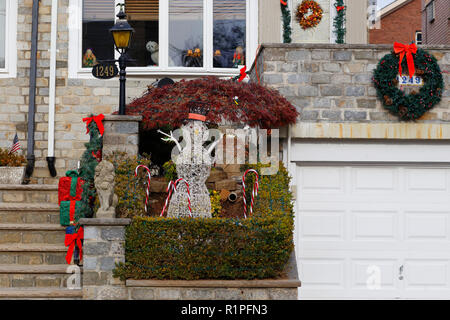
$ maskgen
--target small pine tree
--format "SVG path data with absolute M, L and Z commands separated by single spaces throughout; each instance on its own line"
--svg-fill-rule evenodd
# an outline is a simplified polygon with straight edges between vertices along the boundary
M 95 170 L 101 158 L 101 152 L 103 144 L 102 136 L 100 134 L 99 129 L 94 120 L 88 126 L 90 137 L 90 141 L 85 144 L 86 149 L 80 160 L 79 177 L 85 181 L 83 189 L 80 212 L 78 214 L 75 218 L 77 222 L 81 218 L 85 217 L 89 218 L 93 217 L 94 211 L 94 206 L 97 195 L 94 183 Z

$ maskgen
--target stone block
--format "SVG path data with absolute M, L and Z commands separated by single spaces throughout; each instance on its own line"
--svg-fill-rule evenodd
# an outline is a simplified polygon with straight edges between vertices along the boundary
M 100 230 L 98 227 L 94 226 L 86 226 L 82 229 L 84 229 L 84 239 L 87 240 L 96 240 L 100 239 Z
M 350 61 L 352 57 L 352 51 L 346 50 L 342 50 L 344 51 L 334 51 L 332 54 L 333 60 L 340 61 Z
M 281 74 L 264 74 L 262 78 L 262 82 L 263 82 L 266 84 L 282 84 L 283 82 L 283 78 Z
M 210 300 L 214 299 L 214 289 L 208 289 L 197 288 L 193 289 L 181 289 L 182 297 L 185 300 Z
M 310 81 L 311 77 L 310 75 L 304 74 L 289 74 L 287 80 L 288 84 L 295 84 L 306 83 Z
M 112 245 L 108 242 L 97 242 L 85 241 L 84 244 L 83 253 L 86 255 L 91 255 L 95 256 L 106 255 L 109 253 L 111 246 Z
M 313 74 L 311 78 L 311 83 L 320 84 L 329 84 L 331 80 L 331 74 L 323 74 L 318 73 L 320 74 Z
M 113 257 L 100 257 L 99 260 L 100 270 L 103 271 L 112 271 L 115 267 L 115 261 Z
M 220 300 L 242 300 L 243 298 L 243 293 L 241 289 L 235 288 L 226 288 L 228 289 L 222 288 L 217 288 L 219 289 L 215 289 L 215 299 Z
M 320 91 L 322 96 L 341 96 L 342 94 L 343 89 L 341 87 L 332 85 L 322 85 Z
M 363 51 L 354 51 L 354 54 L 355 60 L 364 60 L 373 59 L 375 58 L 373 52 L 374 51 L 365 50 Z
M 365 87 L 361 86 L 350 86 L 345 88 L 345 95 L 348 96 L 364 96 L 365 92 Z
M 312 60 L 326 60 L 326 61 L 330 60 L 330 51 L 326 50 L 312 50 L 311 56 Z
M 328 98 L 317 98 L 313 99 L 313 107 L 318 108 L 330 108 L 331 106 L 331 100 Z
M 344 120 L 351 121 L 357 121 L 366 120 L 367 116 L 367 113 L 364 111 L 350 111 L 348 110 L 344 112 Z
M 322 118 L 325 119 L 332 121 L 337 121 L 341 120 L 341 111 L 339 110 L 325 110 L 323 111 L 322 112 Z
M 303 110 L 300 115 L 300 119 L 303 120 L 307 120 L 305 121 L 312 120 L 317 120 L 320 112 L 316 111 Z
M 339 64 L 337 63 L 323 63 L 322 66 L 323 71 L 328 72 L 341 72 L 341 68 Z
M 128 288 L 130 292 L 130 298 L 133 300 L 154 300 L 155 298 L 155 294 L 154 289 L 150 288 Z
M 161 300 L 181 300 L 182 298 L 181 290 L 178 288 L 157 288 L 156 290 L 155 288 L 155 293 L 156 299 Z
M 269 298 L 271 300 L 297 300 L 298 298 L 298 289 L 296 288 L 272 288 L 268 290 Z
M 289 61 L 312 60 L 311 59 L 311 52 L 308 50 L 289 50 L 286 55 L 286 60 Z
M 88 257 L 83 257 L 83 269 L 87 271 L 93 271 L 97 269 L 97 263 L 98 259 L 99 258 L 90 256 Z
M 318 96 L 318 89 L 316 86 L 312 86 L 304 85 L 305 86 L 300 86 L 298 89 L 298 95 L 300 96 L 304 96 L 309 97 Z
M 376 107 L 376 100 L 374 99 L 357 99 L 357 106 L 358 108 L 373 109 Z
M 118 286 L 105 286 L 98 289 L 96 300 L 127 300 L 128 298 L 128 291 L 126 287 Z
M 102 227 L 101 230 L 101 237 L 102 239 L 107 241 L 114 240 L 125 240 L 125 228 L 122 226 L 110 226 L 106 227 Z
M 243 299 L 246 300 L 268 300 L 269 298 L 269 296 L 268 289 L 258 288 L 246 288 L 244 289 L 243 290 Z
M 284 63 L 280 63 L 276 65 L 279 65 L 277 66 L 278 72 L 286 73 L 287 72 L 297 72 L 298 68 L 298 63 L 294 62 L 288 62 Z

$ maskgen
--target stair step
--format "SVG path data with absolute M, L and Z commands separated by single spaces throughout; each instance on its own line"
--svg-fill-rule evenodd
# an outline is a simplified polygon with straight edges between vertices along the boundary
M 16 224 L 10 223 L 12 224 L 6 224 L 0 223 L 0 230 L 11 230 L 24 231 L 28 230 L 33 231 L 65 231 L 65 227 L 61 226 L 57 224 L 31 224 L 33 223 L 25 224 Z
M 11 264 L 13 265 L 0 265 L 0 274 L 70 274 L 72 273 L 69 268 L 71 265 L 64 264 L 52 265 L 17 265 Z M 82 268 L 79 269 L 82 270 Z
M 80 282 L 81 284 L 82 268 L 74 265 L 66 265 L 0 265 L 0 288 L 45 287 L 50 287 L 63 288 L 67 286 L 67 281 L 74 273 L 78 273 L 80 276 Z
M 0 185 L 0 203 L 22 202 L 31 203 L 51 203 L 58 204 L 58 192 L 57 194 L 58 186 L 56 185 Z
M 52 228 L 45 225 L 29 224 L 30 228 L 26 228 L 26 223 L 25 225 L 13 224 L 10 226 L 1 223 L 0 228 L 0 244 L 43 244 L 41 245 L 50 244 L 60 244 L 64 243 L 65 235 L 64 228 L 59 227 L 59 225 L 54 224 Z
M 0 245 L 0 264 L 13 264 L 36 265 L 45 264 L 50 265 L 61 264 L 65 264 L 65 257 L 68 249 L 61 243 L 61 245 L 30 244 Z
M 56 224 L 59 224 L 59 206 L 56 204 L 47 203 L 41 204 L 31 203 L 0 203 L 0 223 L 13 223 L 17 224 L 24 223 Z
M 67 248 L 63 245 L 53 245 L 33 244 L 10 244 L 6 245 L 0 245 L 0 252 L 66 252 Z
M 18 299 L 55 299 L 78 299 L 82 298 L 82 290 L 75 290 L 59 288 L 0 288 L 0 298 L 3 299 L 13 298 Z

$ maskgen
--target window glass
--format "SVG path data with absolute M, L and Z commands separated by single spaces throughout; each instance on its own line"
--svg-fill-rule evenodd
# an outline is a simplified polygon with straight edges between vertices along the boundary
M 83 7 L 82 40 L 82 67 L 91 67 L 97 63 L 97 60 L 101 60 L 114 59 L 114 42 L 110 33 L 109 30 L 115 24 L 115 1 L 107 0 L 83 0 Z
M 213 18 L 214 22 L 213 35 L 213 45 L 214 51 L 213 66 L 220 68 L 237 68 L 242 65 L 245 65 L 246 47 L 246 0 L 214 0 L 214 14 Z
M 133 59 L 137 62 L 129 65 L 142 67 L 145 66 L 159 66 L 159 43 L 158 39 L 159 33 L 159 0 L 125 0 L 125 8 L 127 16 L 127 20 L 134 29 L 135 31 L 132 38 L 131 45 L 127 54 Z
M 5 68 L 5 59 L 6 39 L 6 35 L 5 31 L 6 25 L 6 0 L 0 0 L 0 68 Z
M 203 0 L 170 0 L 169 5 L 169 66 L 188 67 L 203 67 Z

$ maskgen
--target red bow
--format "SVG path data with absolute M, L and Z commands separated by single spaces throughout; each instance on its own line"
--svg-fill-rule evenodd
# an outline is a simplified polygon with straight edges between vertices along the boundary
M 280 3 L 284 5 L 285 6 L 287 6 L 287 2 L 282 0 L 280 0 Z
M 104 127 L 102 122 L 104 118 L 104 116 L 103 114 L 99 114 L 101 115 L 84 118 L 83 117 L 83 122 L 86 122 L 87 132 L 88 134 L 89 132 L 89 126 L 92 121 L 94 121 L 97 125 L 101 136 L 104 132 Z
M 410 45 L 407 45 L 395 42 L 394 45 L 394 51 L 396 54 L 400 54 L 399 61 L 399 74 L 401 77 L 402 73 L 402 62 L 405 55 L 406 53 L 407 64 L 410 78 L 412 78 L 415 72 L 414 60 L 412 54 L 417 52 L 417 47 L 414 43 Z
M 240 69 L 240 77 L 238 81 L 239 82 L 241 82 L 245 78 L 247 74 L 246 73 L 246 66 L 244 66 L 244 67 Z
M 345 9 L 345 6 L 337 6 L 336 8 L 338 12 Z
M 79 230 L 77 233 L 71 234 L 66 234 L 64 243 L 66 247 L 69 246 L 68 253 L 67 251 L 66 257 L 66 261 L 69 265 L 70 264 L 73 254 L 74 248 L 75 250 L 75 245 L 77 245 L 79 249 L 80 253 L 80 261 L 82 258 L 82 245 L 81 241 L 84 237 L 84 231 L 82 227 L 81 226 Z

